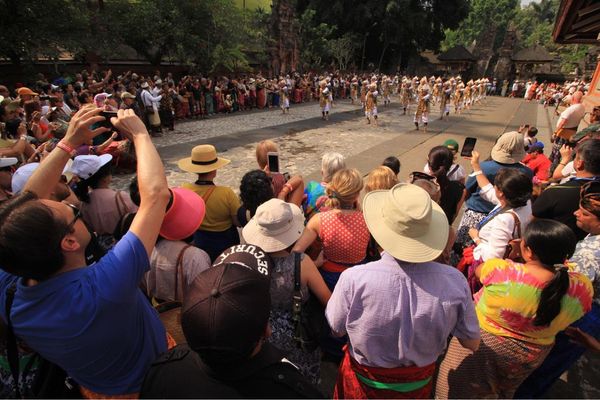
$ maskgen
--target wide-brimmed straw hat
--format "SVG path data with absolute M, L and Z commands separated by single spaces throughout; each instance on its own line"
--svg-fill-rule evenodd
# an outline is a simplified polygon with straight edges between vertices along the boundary
M 515 164 L 520 162 L 525 157 L 524 144 L 524 135 L 516 131 L 512 131 L 505 133 L 498 139 L 491 152 L 491 159 L 499 163 L 506 164 Z
M 286 249 L 298 240 L 303 232 L 305 219 L 302 210 L 294 204 L 287 203 L 279 199 L 271 199 L 258 207 L 254 216 L 243 229 L 242 236 L 247 243 L 258 246 L 269 253 Z
M 378 190 L 370 192 L 363 199 L 363 213 L 369 230 L 379 245 L 396 259 L 412 263 L 420 263 L 432 261 L 438 257 L 446 247 L 449 229 L 447 217 L 441 207 L 433 201 L 425 190 L 413 184 L 400 183 L 389 190 Z
M 185 171 L 195 173 L 207 173 L 218 169 L 230 163 L 230 160 L 218 157 L 215 147 L 212 145 L 199 145 L 192 148 L 191 157 L 185 158 L 178 161 L 179 168 Z

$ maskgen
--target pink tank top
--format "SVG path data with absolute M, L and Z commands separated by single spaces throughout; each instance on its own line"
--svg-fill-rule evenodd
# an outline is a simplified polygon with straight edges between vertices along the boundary
M 320 237 L 323 244 L 324 258 L 333 262 L 352 265 L 360 262 L 365 259 L 370 236 L 368 229 L 361 211 L 355 211 L 351 213 L 344 213 L 337 210 L 328 211 L 320 213 Z

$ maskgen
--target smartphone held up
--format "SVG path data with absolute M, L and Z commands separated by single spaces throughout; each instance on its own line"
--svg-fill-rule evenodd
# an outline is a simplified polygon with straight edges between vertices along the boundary
M 474 150 L 477 139 L 472 137 L 466 137 L 462 147 L 461 153 L 461 157 L 469 158 L 472 157 L 472 151 Z

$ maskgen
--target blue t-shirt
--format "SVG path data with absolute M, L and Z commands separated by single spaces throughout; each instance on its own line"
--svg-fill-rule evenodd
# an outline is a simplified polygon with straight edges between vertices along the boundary
M 6 322 L 5 307 L 6 289 L 17 280 L 17 289 L 11 313 L 11 318 L 15 333 L 45 358 L 63 368 L 79 384 L 95 392 L 109 395 L 139 392 L 144 376 L 151 364 L 159 355 L 167 350 L 166 333 L 157 313 L 138 288 L 142 276 L 149 268 L 149 260 L 143 244 L 132 232 L 128 232 L 100 261 L 90 266 L 63 273 L 33 286 L 24 286 L 23 280 L 0 270 L 0 314 Z
M 466 182 L 465 186 L 470 195 L 466 202 L 465 201 L 467 209 L 482 213 L 489 213 L 495 206 L 495 205 L 481 198 L 479 194 L 480 189 L 477 182 L 476 177 L 469 176 Z M 533 173 L 531 169 L 520 163 L 514 164 L 503 164 L 492 160 L 482 162 L 480 166 L 482 171 L 489 181 L 494 185 L 494 178 L 499 170 L 505 168 L 516 168 L 520 170 L 532 179 L 533 179 Z

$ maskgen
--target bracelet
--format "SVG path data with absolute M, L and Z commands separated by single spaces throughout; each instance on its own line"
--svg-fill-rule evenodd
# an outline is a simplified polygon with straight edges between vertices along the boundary
M 62 140 L 57 143 L 56 147 L 64 151 L 70 155 L 75 151 L 75 149 L 71 147 L 63 141 Z
M 481 170 L 477 171 L 475 171 L 468 176 L 472 177 L 475 177 L 483 174 L 483 171 Z
M 568 164 L 560 162 L 559 165 L 565 166 Z

